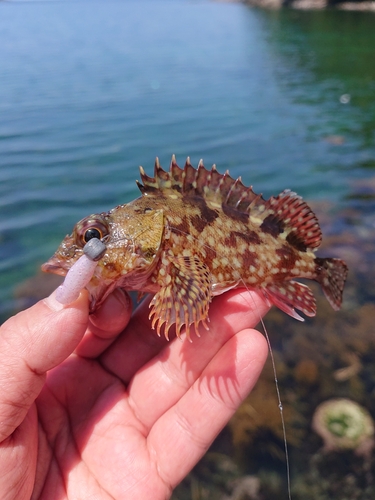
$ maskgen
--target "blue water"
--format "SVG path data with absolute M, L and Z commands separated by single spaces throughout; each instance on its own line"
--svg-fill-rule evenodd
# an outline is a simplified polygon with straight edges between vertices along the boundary
M 219 171 L 228 170 L 266 196 L 291 188 L 309 199 L 330 199 L 340 208 L 349 202 L 355 180 L 375 176 L 375 44 L 374 15 L 370 13 L 327 12 L 270 12 L 251 9 L 241 4 L 179 1 L 133 1 L 48 2 L 1 2 L 0 8 L 0 316 L 5 319 L 18 306 L 13 296 L 16 285 L 35 274 L 40 264 L 51 255 L 62 238 L 80 218 L 90 213 L 107 210 L 138 195 L 135 182 L 140 164 L 150 173 L 156 155 L 167 168 L 172 152 L 181 165 L 189 154 L 195 165 L 202 157 L 208 166 L 216 162 Z M 339 136 L 339 145 L 331 136 Z

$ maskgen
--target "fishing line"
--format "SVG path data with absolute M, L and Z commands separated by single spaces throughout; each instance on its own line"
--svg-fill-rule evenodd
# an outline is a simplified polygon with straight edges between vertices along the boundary
M 263 319 L 259 312 L 258 308 L 256 306 L 255 300 L 250 290 L 242 278 L 241 279 L 242 284 L 243 283 L 244 287 L 249 294 L 251 299 L 253 303 L 254 309 L 258 315 L 260 323 L 266 339 L 270 356 L 276 390 L 277 400 L 282 428 L 286 468 L 288 500 L 292 500 L 291 491 L 290 465 L 285 422 L 284 413 L 279 386 L 277 375 L 276 365 L 274 356 L 269 335 Z M 264 298 L 269 305 L 269 301 L 267 296 L 265 290 L 263 290 Z M 251 307 L 249 300 L 249 307 Z
M 272 348 L 269 336 L 263 319 L 259 313 L 260 322 L 262 326 L 268 346 L 273 371 L 277 397 L 280 414 L 281 421 L 283 434 L 283 440 L 284 448 L 286 463 L 287 487 L 288 495 L 288 499 L 292 500 L 291 491 L 290 465 L 289 460 L 289 454 L 287 441 L 285 421 L 283 407 L 279 387 L 277 376 L 276 366 Z M 255 299 L 251 296 L 253 301 L 255 306 Z

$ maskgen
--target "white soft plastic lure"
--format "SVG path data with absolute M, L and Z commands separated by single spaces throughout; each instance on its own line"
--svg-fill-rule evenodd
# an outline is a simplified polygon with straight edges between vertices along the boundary
M 66 305 L 71 303 L 78 299 L 80 293 L 90 281 L 94 274 L 98 261 L 104 255 L 106 248 L 105 244 L 96 238 L 93 238 L 87 242 L 84 248 L 84 253 L 69 270 L 62 285 L 57 288 L 56 295 L 56 300 L 62 304 Z
M 75 263 L 68 272 L 64 280 L 63 284 L 59 286 L 56 292 L 56 300 L 64 305 L 72 303 L 78 298 L 81 291 L 90 281 L 95 271 L 97 264 L 97 262 L 91 260 L 84 254 Z

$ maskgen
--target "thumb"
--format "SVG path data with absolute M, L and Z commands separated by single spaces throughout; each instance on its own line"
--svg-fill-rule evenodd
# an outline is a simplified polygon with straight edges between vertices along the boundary
M 87 292 L 83 291 L 75 302 L 66 306 L 59 304 L 54 297 L 54 293 L 49 297 L 6 321 L 0 328 L 0 413 L 1 417 L 0 442 L 11 434 L 14 430 L 23 420 L 29 408 L 36 398 L 43 387 L 46 372 L 59 364 L 71 354 L 82 338 L 87 327 L 88 319 L 88 301 Z

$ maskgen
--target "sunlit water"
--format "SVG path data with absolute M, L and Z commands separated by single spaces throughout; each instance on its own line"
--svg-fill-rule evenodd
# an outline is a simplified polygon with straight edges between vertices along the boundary
M 189 154 L 195 165 L 203 157 L 207 166 L 216 163 L 219 171 L 229 170 L 266 197 L 290 187 L 308 199 L 332 200 L 337 207 L 367 202 L 353 197 L 353 182 L 375 176 L 374 130 L 375 126 L 375 16 L 369 13 L 272 11 L 253 10 L 240 4 L 176 1 L 91 1 L 87 2 L 0 2 L 0 315 L 3 320 L 17 307 L 13 294 L 15 286 L 36 272 L 77 220 L 90 213 L 107 210 L 138 195 L 135 182 L 140 164 L 151 174 L 156 155 L 167 168 L 171 154 L 175 153 L 181 165 Z

